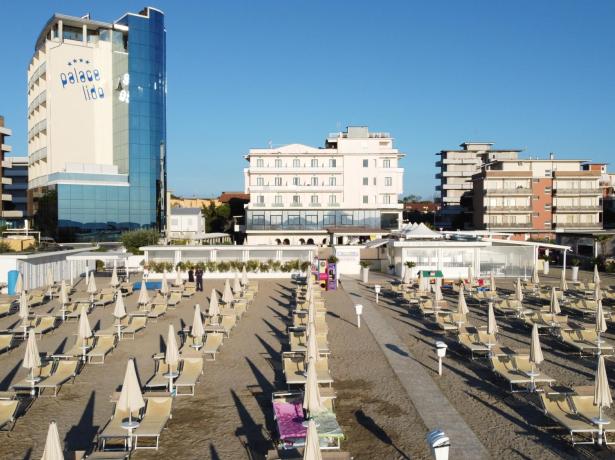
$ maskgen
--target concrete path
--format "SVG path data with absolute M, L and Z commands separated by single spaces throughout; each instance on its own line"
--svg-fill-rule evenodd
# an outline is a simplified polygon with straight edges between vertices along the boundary
M 402 384 L 424 423 L 430 431 L 437 428 L 442 429 L 451 440 L 450 459 L 485 459 L 490 457 L 488 452 L 474 433 L 441 391 L 428 372 L 420 362 L 416 360 L 384 316 L 379 311 L 374 302 L 370 299 L 365 297 L 365 291 L 359 284 L 358 280 L 344 276 L 343 289 L 351 295 L 353 303 L 362 303 L 363 307 L 362 321 L 368 327 L 381 348 L 390 365 Z

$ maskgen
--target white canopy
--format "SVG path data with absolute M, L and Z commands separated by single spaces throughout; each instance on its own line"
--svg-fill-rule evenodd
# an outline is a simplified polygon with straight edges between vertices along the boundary
M 438 232 L 434 231 L 430 229 L 423 223 L 420 224 L 415 226 L 416 227 L 407 226 L 400 231 L 401 235 L 406 239 L 441 239 L 445 236 Z

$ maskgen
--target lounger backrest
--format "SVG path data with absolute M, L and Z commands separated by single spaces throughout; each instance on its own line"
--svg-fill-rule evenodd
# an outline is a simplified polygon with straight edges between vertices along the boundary
M 208 333 L 206 339 L 206 341 L 204 347 L 205 349 L 210 350 L 217 349 L 222 342 L 223 338 L 222 334 L 218 333 Z
M 1 334 L 0 337 L 0 349 L 6 348 L 9 347 L 13 340 L 14 336 L 14 334 Z
M 329 367 L 328 366 L 328 360 L 327 356 L 320 356 L 316 361 L 316 366 L 315 366 L 317 370 L 323 370 L 328 371 Z
M 172 404 L 173 398 L 166 396 L 157 396 L 155 397 L 148 397 L 145 410 L 144 418 L 146 417 L 149 419 L 154 418 L 163 420 L 169 418 L 171 414 Z
M 591 329 L 582 329 L 584 330 L 579 330 L 578 332 L 582 340 L 596 342 L 597 340 L 597 333 L 595 330 Z
M 147 322 L 147 318 L 142 316 L 132 316 L 129 322 L 129 325 L 136 329 L 139 328 L 145 327 L 145 326 Z
M 227 316 L 223 316 L 222 322 L 221 324 L 223 328 L 228 329 L 229 329 L 235 326 L 236 322 L 236 318 L 235 316 L 231 316 L 225 315 Z
M 500 372 L 505 374 L 509 370 L 510 364 L 510 357 L 503 355 L 499 355 L 497 356 L 493 356 L 490 358 L 493 369 Z
M 78 360 L 60 360 L 54 370 L 53 375 L 64 377 L 68 377 L 76 374 L 79 362 Z
M 527 355 L 515 355 L 512 357 L 512 361 L 516 370 L 524 372 L 526 371 L 530 371 L 532 367 L 532 366 L 529 360 L 529 356 Z
M 568 415 L 575 413 L 570 406 L 570 404 L 566 394 L 554 393 L 540 392 L 539 395 L 543 406 L 548 413 L 555 414 L 559 413 L 570 414 Z
M 199 357 L 192 357 L 188 358 L 183 358 L 183 364 L 181 374 L 181 376 L 197 376 L 201 374 L 203 369 L 203 359 Z
M 599 416 L 599 408 L 593 404 L 593 395 L 582 396 L 580 395 L 571 395 L 569 398 L 573 409 L 578 413 L 589 419 Z
M 114 348 L 116 344 L 116 339 L 117 341 L 115 334 L 110 336 L 100 336 L 96 337 L 95 345 L 94 349 L 98 351 L 105 350 L 109 350 Z
M 14 418 L 19 402 L 16 398 L 11 400 L 0 400 L 0 420 L 9 420 Z

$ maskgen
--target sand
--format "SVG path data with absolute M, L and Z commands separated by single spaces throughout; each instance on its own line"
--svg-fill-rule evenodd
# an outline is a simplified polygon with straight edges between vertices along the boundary
M 288 281 L 262 280 L 256 300 L 225 342 L 217 361 L 205 363 L 205 370 L 194 397 L 179 397 L 175 399 L 172 419 L 160 438 L 160 451 L 137 451 L 133 459 L 158 459 L 174 457 L 180 459 L 261 459 L 272 446 L 275 433 L 271 404 L 271 392 L 285 389 L 280 362 L 280 353 L 287 348 L 286 330 L 292 284 Z M 472 360 L 448 338 L 449 352 L 442 377 L 437 377 L 432 343 L 440 333 L 425 320 L 385 296 L 379 309 L 416 358 L 433 372 L 434 379 L 494 458 L 608 458 L 607 448 L 571 447 L 563 431 L 542 414 L 533 395 L 509 394 L 504 383 L 496 379 L 482 362 Z M 341 449 L 349 451 L 358 459 L 431 458 L 425 443 L 426 428 L 367 327 L 356 328 L 352 299 L 342 290 L 325 293 L 331 355 L 330 368 L 337 394 L 336 408 L 338 420 L 346 435 Z M 0 433 L 0 458 L 40 459 L 49 420 L 57 420 L 61 438 L 67 450 L 90 450 L 98 430 L 109 420 L 113 407 L 109 396 L 120 387 L 128 357 L 135 356 L 142 385 L 154 372 L 152 356 L 163 347 L 169 323 L 178 328 L 192 321 L 192 306 L 197 302 L 205 309 L 207 302 L 204 293 L 199 293 L 156 322 L 152 322 L 133 340 L 123 340 L 104 365 L 87 365 L 73 383 L 65 385 L 56 398 L 40 397 L 21 415 L 12 433 Z M 565 385 L 587 385 L 593 382 L 594 360 L 576 358 L 554 340 L 543 335 L 544 371 Z M 27 373 L 21 366 L 24 344 L 0 356 L 0 391 Z M 57 330 L 39 340 L 39 350 L 51 353 L 72 345 L 78 322 L 63 323 Z M 529 331 L 512 321 L 498 318 L 504 343 L 518 347 L 528 346 Z M 113 322 L 112 305 L 96 309 L 90 314 L 91 324 L 106 327 Z M 470 304 L 472 321 L 481 325 L 486 315 L 475 305 Z M 33 309 L 37 313 L 58 309 L 57 300 Z M 18 321 L 16 314 L 0 319 L 0 329 Z M 222 288 L 223 283 L 207 281 L 204 289 L 207 297 L 212 287 Z M 137 298 L 136 293 L 127 299 L 128 310 L 134 309 Z M 373 289 L 366 287 L 363 294 L 373 299 Z M 105 278 L 98 280 L 99 288 L 105 284 Z M 606 338 L 615 340 L 610 331 Z M 612 373 L 610 361 L 606 369 Z

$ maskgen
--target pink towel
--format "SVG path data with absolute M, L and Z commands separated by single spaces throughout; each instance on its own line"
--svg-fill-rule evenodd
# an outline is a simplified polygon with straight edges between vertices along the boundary
M 275 415 L 281 440 L 293 438 L 306 438 L 307 428 L 302 424 L 304 420 L 302 406 L 301 402 L 288 403 L 274 402 L 273 405 Z

